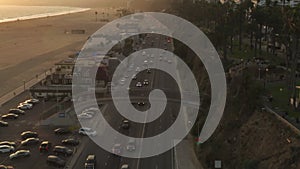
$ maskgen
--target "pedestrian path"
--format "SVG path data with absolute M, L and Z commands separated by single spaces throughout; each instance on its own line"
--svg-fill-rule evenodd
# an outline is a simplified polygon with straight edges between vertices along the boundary
M 194 149 L 193 146 L 192 136 L 188 136 L 187 139 L 182 140 L 175 148 L 175 158 L 176 160 L 174 169 L 203 169 L 197 157 Z

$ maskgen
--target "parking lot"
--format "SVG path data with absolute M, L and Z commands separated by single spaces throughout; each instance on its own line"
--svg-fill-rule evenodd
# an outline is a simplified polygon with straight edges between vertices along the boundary
M 53 130 L 57 127 L 51 126 L 40 126 L 41 117 L 41 113 L 46 110 L 55 105 L 56 101 L 49 101 L 47 102 L 41 102 L 33 106 L 32 110 L 26 110 L 24 115 L 19 115 L 18 119 L 4 120 L 9 123 L 9 127 L 0 127 L 0 141 L 12 141 L 16 142 L 17 146 L 15 151 L 22 149 L 29 149 L 32 156 L 13 160 L 10 160 L 9 157 L 10 153 L 0 153 L 0 164 L 11 165 L 15 168 L 54 168 L 47 165 L 46 162 L 47 156 L 50 154 L 54 154 L 50 151 L 49 153 L 39 153 L 39 147 L 40 143 L 30 146 L 20 146 L 21 140 L 20 134 L 24 131 L 30 130 L 37 132 L 40 142 L 46 140 L 51 142 L 53 146 L 57 145 L 61 145 L 61 140 L 72 137 L 76 137 L 80 139 L 78 134 L 72 134 L 60 135 L 56 135 Z M 28 98 L 28 93 L 23 93 L 10 101 L 4 104 L 0 109 L 0 114 L 2 115 L 7 113 L 10 108 L 15 108 L 21 102 Z M 66 161 L 72 157 L 63 157 Z M 76 147 L 69 147 L 75 150 L 76 152 Z

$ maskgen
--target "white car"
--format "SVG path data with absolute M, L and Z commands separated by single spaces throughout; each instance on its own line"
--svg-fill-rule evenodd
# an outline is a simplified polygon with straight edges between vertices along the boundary
M 92 115 L 86 113 L 82 113 L 76 116 L 80 119 L 89 119 L 93 117 Z
M 15 149 L 13 146 L 7 145 L 1 145 L 0 148 L 0 152 L 3 153 L 13 152 Z
M 84 110 L 89 111 L 98 111 L 100 109 L 96 107 L 91 107 Z
M 136 70 L 136 72 L 140 72 L 141 71 L 140 67 L 137 67 Z
M 25 110 L 32 109 L 33 105 L 28 103 L 20 103 L 17 107 L 18 109 Z
M 123 78 L 120 80 L 120 84 L 123 85 L 124 85 L 126 80 L 127 79 Z
M 92 136 L 96 136 L 97 134 L 98 133 L 90 128 L 84 127 L 83 127 L 81 128 L 80 128 L 78 133 L 83 135 Z
M 173 62 L 170 60 L 168 60 L 168 63 L 171 64 Z
M 142 87 L 142 83 L 141 82 L 137 82 L 136 85 L 136 87 Z
M 127 164 L 123 164 L 121 167 L 121 169 L 129 169 L 129 165 Z
M 87 114 L 93 116 L 95 115 L 95 111 L 91 111 L 90 110 L 86 111 L 83 111 L 82 114 Z
M 122 149 L 121 144 L 115 144 L 112 149 L 112 153 L 118 155 L 120 155 L 122 153 Z
M 36 104 L 39 103 L 39 100 L 37 99 L 32 98 L 32 99 L 25 100 L 24 103 L 32 104 Z

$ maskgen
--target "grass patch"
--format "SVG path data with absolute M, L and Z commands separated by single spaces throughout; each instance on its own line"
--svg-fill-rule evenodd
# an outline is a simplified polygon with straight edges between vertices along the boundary
M 282 82 L 270 83 L 269 82 L 266 86 L 267 91 L 272 95 L 274 99 L 273 100 L 270 104 L 273 106 L 271 107 L 277 107 L 281 110 L 288 112 L 289 116 L 294 117 L 300 117 L 300 116 L 299 112 L 296 112 L 293 107 L 289 104 L 290 95 L 291 91 L 287 88 L 285 81 Z M 300 84 L 300 81 L 298 81 L 297 84 Z

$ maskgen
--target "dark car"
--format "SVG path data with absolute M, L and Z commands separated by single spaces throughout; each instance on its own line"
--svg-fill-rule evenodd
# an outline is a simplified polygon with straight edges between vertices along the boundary
M 145 102 L 138 102 L 137 104 L 140 106 L 144 106 L 145 104 Z
M 67 145 L 75 146 L 79 144 L 79 140 L 73 138 L 69 138 L 69 139 L 62 140 L 62 144 Z
M 7 127 L 8 126 L 8 122 L 2 121 L 0 119 L 0 127 Z
M 38 134 L 36 132 L 30 131 L 26 131 L 21 133 L 21 138 L 24 140 L 28 138 L 33 138 L 38 137 Z
M 15 169 L 13 168 L 15 167 L 11 166 L 0 165 L 0 169 Z
M 11 160 L 19 158 L 28 157 L 30 156 L 30 151 L 28 150 L 20 150 L 16 151 L 16 152 L 12 154 L 11 153 L 9 157 Z
M 67 128 L 58 128 L 54 130 L 54 133 L 57 134 L 67 134 L 72 133 L 70 132 L 72 131 Z
M 96 165 L 96 156 L 94 155 L 88 155 L 85 163 L 85 169 L 95 169 Z
M 62 159 L 58 157 L 53 155 L 49 155 L 47 158 L 47 164 L 50 165 L 56 166 L 59 167 L 64 167 L 66 163 L 65 160 Z
M 20 143 L 22 144 L 20 145 L 24 146 L 37 145 L 35 144 L 39 143 L 39 138 L 28 138 Z
M 7 113 L 9 114 L 5 114 L 1 116 L 3 120 L 4 119 L 17 119 L 18 117 L 18 115 L 13 113 Z
M 0 141 L 0 146 L 3 145 L 7 145 L 11 146 L 16 147 L 16 143 L 14 142 L 6 141 L 2 141 L 1 143 Z
M 129 129 L 130 125 L 128 120 L 123 120 L 121 126 L 123 129 Z
M 10 108 L 9 113 L 11 113 L 19 115 L 25 115 L 25 111 L 24 111 L 20 109 L 11 109 Z
M 53 150 L 53 151 L 56 155 L 60 155 L 69 156 L 73 154 L 73 151 L 70 149 L 64 146 L 55 146 Z
M 49 152 L 50 148 L 51 150 L 52 144 L 48 141 L 43 141 L 40 146 L 39 149 L 40 152 Z

